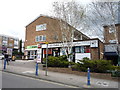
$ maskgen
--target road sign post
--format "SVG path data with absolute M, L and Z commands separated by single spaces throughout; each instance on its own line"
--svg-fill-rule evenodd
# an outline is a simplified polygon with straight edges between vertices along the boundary
M 48 72 L 47 67 L 47 63 L 48 59 L 47 61 L 48 57 L 48 42 L 46 42 L 46 71 L 45 75 L 47 76 L 47 70 Z

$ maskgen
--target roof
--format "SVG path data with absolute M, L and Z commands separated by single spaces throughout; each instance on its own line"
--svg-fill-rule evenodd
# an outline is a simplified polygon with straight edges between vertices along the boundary
M 63 20 L 56 17 L 44 15 L 40 14 L 41 15 L 36 18 L 31 22 L 27 25 L 26 24 L 26 28 L 28 26 L 37 20 L 37 19 L 41 17 L 45 17 L 57 20 L 61 20 L 66 23 L 77 31 L 86 37 L 90 39 L 89 37 L 84 34 L 80 31 L 75 28 Z
M 45 17 L 53 19 L 57 19 L 57 18 L 50 16 L 40 14 L 39 16 L 32 21 L 27 25 L 26 26 L 26 27 L 31 24 L 39 18 L 41 17 Z
M 103 27 L 108 27 L 112 25 L 104 25 Z M 115 26 L 117 26 L 120 25 L 120 23 L 115 24 Z M 112 24 L 113 25 L 113 24 Z
M 1 36 L 2 36 L 15 39 L 19 39 L 20 38 L 12 36 L 1 34 L 0 35 Z

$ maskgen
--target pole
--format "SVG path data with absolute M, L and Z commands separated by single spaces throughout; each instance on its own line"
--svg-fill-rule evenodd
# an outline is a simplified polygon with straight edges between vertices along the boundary
M 48 54 L 48 44 L 47 42 L 46 51 L 46 71 L 45 75 L 47 76 L 47 70 L 48 72 L 47 68 L 47 64 Z
M 4 71 L 6 68 L 6 58 L 4 61 Z
M 36 76 L 38 76 L 38 63 L 36 63 Z
M 87 85 L 90 85 L 90 68 L 88 68 L 87 72 L 88 70 L 87 79 Z
M 118 53 L 118 66 L 120 66 L 120 50 L 119 52 L 120 48 L 118 43 L 117 49 Z

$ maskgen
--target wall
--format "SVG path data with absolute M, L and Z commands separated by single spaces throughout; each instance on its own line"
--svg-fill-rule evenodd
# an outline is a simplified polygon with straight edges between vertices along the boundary
M 105 43 L 109 43 L 109 40 L 116 40 L 115 33 L 120 44 L 120 24 L 116 24 L 115 27 L 116 25 L 116 32 L 113 33 L 109 33 L 109 30 L 110 26 L 104 26 L 104 35 Z
M 51 19 L 53 18 L 49 18 L 42 16 L 40 17 L 33 22 L 27 26 L 26 27 L 26 36 L 25 40 L 28 40 L 26 41 L 25 42 L 25 47 L 31 45 L 36 45 L 41 42 L 35 42 L 35 37 L 41 35 L 46 35 L 46 41 L 50 43 L 51 42 L 56 42 L 61 40 L 60 34 L 61 35 L 59 28 L 60 28 L 58 23 L 57 20 Z M 47 24 L 47 29 L 42 31 L 36 31 L 36 25 L 40 25 L 41 24 Z M 55 35 L 58 36 L 58 40 L 56 40 L 54 39 Z

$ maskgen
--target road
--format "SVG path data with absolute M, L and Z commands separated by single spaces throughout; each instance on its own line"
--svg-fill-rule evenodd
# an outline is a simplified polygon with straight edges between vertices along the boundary
M 9 73 L 3 72 L 2 75 L 2 88 L 74 88 L 76 87 L 61 84 L 48 81 L 44 80 L 36 79 L 28 77 L 17 75 Z

